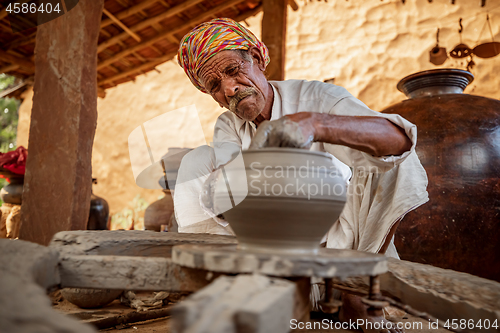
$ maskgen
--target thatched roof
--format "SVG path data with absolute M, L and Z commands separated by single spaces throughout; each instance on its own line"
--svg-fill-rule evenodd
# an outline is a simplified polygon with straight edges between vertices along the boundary
M 98 53 L 97 76 L 99 93 L 103 94 L 105 89 L 132 80 L 137 76 L 152 70 L 158 65 L 173 58 L 178 48 L 180 38 L 198 24 L 216 17 L 228 17 L 240 21 L 259 12 L 262 8 L 261 0 L 105 0 L 98 43 Z M 37 27 L 22 30 L 31 22 L 15 22 L 9 19 L 5 8 L 0 7 L 0 73 L 7 73 L 22 79 L 30 79 L 35 72 L 34 55 Z M 24 31 L 15 33 L 15 29 Z

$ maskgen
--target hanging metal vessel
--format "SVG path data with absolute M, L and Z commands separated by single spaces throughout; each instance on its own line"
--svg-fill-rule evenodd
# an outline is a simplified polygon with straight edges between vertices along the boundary
M 406 94 L 409 98 L 382 111 L 399 114 L 417 125 L 418 133 L 417 153 L 428 175 L 429 182 L 428 189 L 430 201 L 424 205 L 407 214 L 401 223 L 396 234 L 396 246 L 402 259 L 418 262 L 469 273 L 486 278 L 500 281 L 500 215 L 498 208 L 500 203 L 500 101 L 461 93 L 473 79 L 471 72 L 455 69 L 438 69 L 418 73 L 408 76 L 399 82 L 398 89 Z
M 485 43 L 475 46 L 472 52 L 477 56 L 481 58 L 490 58 L 494 57 L 499 54 L 500 54 L 500 42 L 487 42 L 489 43 Z
M 450 56 L 454 58 L 463 58 L 467 57 L 472 53 L 472 49 L 465 44 L 461 43 L 454 47 L 455 48 L 451 51 L 450 52 Z

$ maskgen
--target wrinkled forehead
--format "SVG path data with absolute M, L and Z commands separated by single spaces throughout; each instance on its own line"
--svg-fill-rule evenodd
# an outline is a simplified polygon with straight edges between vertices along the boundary
M 236 64 L 243 65 L 246 61 L 241 55 L 238 51 L 232 50 L 223 50 L 218 53 L 214 56 L 206 61 L 200 68 L 197 73 L 197 75 L 203 84 L 204 78 L 213 75 L 218 75 L 224 72 L 224 70 Z

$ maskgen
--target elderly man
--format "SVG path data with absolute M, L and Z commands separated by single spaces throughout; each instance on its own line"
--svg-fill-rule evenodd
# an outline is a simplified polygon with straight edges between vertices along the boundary
M 229 19 L 216 19 L 196 27 L 182 39 L 178 53 L 178 61 L 194 85 L 201 91 L 210 95 L 220 106 L 229 110 L 218 118 L 214 131 L 214 144 L 231 143 L 243 149 L 267 147 L 296 147 L 328 152 L 333 155 L 332 160 L 342 172 L 352 191 L 348 191 L 347 203 L 339 219 L 333 222 L 326 239 L 327 247 L 361 250 L 398 257 L 392 239 L 397 226 L 405 214 L 428 200 L 426 174 L 415 153 L 416 137 L 416 126 L 397 115 L 381 114 L 371 110 L 341 87 L 321 82 L 300 80 L 268 81 L 265 75 L 265 69 L 270 60 L 266 46 L 244 27 Z M 174 201 L 180 232 L 206 232 L 231 235 L 230 227 L 222 220 L 207 216 L 200 206 L 200 191 L 209 174 L 231 158 L 216 158 L 210 147 L 200 147 L 184 157 L 180 168 Z M 383 320 L 368 316 L 365 307 L 356 296 L 344 294 L 343 319 L 366 318 L 372 320 Z

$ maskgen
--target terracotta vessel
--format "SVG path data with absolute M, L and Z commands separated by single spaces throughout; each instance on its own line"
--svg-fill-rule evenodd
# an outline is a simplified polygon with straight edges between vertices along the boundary
M 176 230 L 173 230 L 173 226 L 170 226 L 169 223 L 174 212 L 173 193 L 169 190 L 164 190 L 165 196 L 149 205 L 145 210 L 144 219 L 144 226 L 145 230 L 150 230 L 159 232 L 166 230 L 162 230 L 162 226 L 167 226 L 167 231 L 176 232 Z
M 384 113 L 397 113 L 417 125 L 418 133 L 417 153 L 428 175 L 429 181 L 428 190 L 431 201 L 406 215 L 396 232 L 396 246 L 402 259 L 418 262 L 469 273 L 500 282 L 500 101 L 483 97 L 463 94 L 463 89 L 474 79 L 471 73 L 456 69 L 439 69 L 410 75 L 399 82 L 398 89 L 406 94 L 409 99 L 385 109 Z
M 108 229 L 107 225 L 109 216 L 109 206 L 106 200 L 93 194 L 93 191 L 91 194 L 91 202 L 90 207 L 89 218 L 87 226 L 87 230 L 106 230 Z M 93 184 L 97 184 L 97 179 L 93 178 Z
M 23 189 L 24 177 L 12 177 L 8 179 L 10 179 L 10 183 L 3 187 L 0 191 L 0 197 L 3 202 L 18 205 L 22 204 L 22 197 Z
M 106 305 L 110 303 L 117 298 L 122 294 L 123 290 L 103 289 L 72 288 L 62 288 L 61 291 L 62 296 L 71 303 L 76 305 L 81 308 L 98 308 Z
M 346 184 L 333 164 L 330 155 L 324 153 L 298 149 L 270 148 L 258 150 L 242 151 L 243 162 L 239 164 L 237 158 L 223 169 L 221 180 L 215 192 L 215 201 L 220 211 L 229 194 L 231 202 L 234 207 L 222 213 L 238 238 L 239 249 L 248 251 L 292 253 L 317 253 L 322 238 L 337 219 L 343 209 L 346 199 Z

